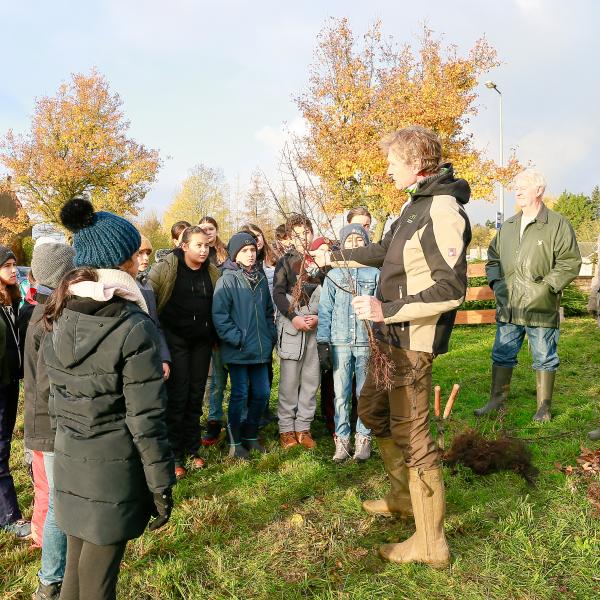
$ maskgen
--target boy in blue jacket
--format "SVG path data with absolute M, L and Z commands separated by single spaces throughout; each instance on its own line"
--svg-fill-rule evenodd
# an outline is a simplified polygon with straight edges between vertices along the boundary
M 325 280 L 320 299 L 318 313 L 317 341 L 320 360 L 323 368 L 333 368 L 335 400 L 335 451 L 333 462 L 341 463 L 352 456 L 350 440 L 351 428 L 352 377 L 356 376 L 356 393 L 358 397 L 365 381 L 369 356 L 369 344 L 366 326 L 363 320 L 359 320 L 352 306 L 353 295 L 374 295 L 379 279 L 379 270 L 373 267 L 349 268 L 339 267 L 331 270 Z M 370 243 L 368 232 L 360 224 L 349 224 L 340 230 L 341 251 L 365 246 Z M 354 459 L 360 461 L 367 460 L 370 456 L 370 432 L 358 417 L 356 424 Z
M 230 439 L 229 457 L 248 459 L 250 450 L 266 451 L 258 440 L 258 426 L 270 395 L 268 369 L 277 335 L 274 320 L 274 311 L 267 280 L 262 270 L 257 267 L 257 246 L 255 238 L 247 232 L 234 234 L 228 243 L 229 258 L 222 266 L 222 275 L 216 285 L 212 306 L 213 322 L 220 340 L 220 349 L 223 362 L 228 366 L 231 383 L 231 391 L 228 415 L 228 424 Z M 247 405 L 246 419 L 242 420 Z M 250 383 L 253 393 L 249 396 Z

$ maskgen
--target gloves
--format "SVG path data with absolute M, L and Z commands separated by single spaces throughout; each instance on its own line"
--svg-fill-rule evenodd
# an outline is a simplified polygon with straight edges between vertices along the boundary
M 154 531 L 165 525 L 170 518 L 173 506 L 172 493 L 171 488 L 168 488 L 162 492 L 153 494 L 154 509 L 152 514 L 156 517 L 150 522 L 148 527 L 149 531 Z
M 322 371 L 328 371 L 332 369 L 332 362 L 330 344 L 326 342 L 321 342 L 317 344 L 319 362 Z

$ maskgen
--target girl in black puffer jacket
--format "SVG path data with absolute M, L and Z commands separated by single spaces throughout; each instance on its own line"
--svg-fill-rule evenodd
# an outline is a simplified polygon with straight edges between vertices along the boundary
M 165 415 L 166 400 L 156 327 L 147 313 L 146 304 L 135 281 L 140 235 L 128 221 L 110 213 L 95 212 L 88 201 L 76 199 L 66 205 L 61 214 L 64 225 L 74 231 L 75 265 L 81 267 L 65 277 L 46 305 L 43 321 L 50 332 L 45 336 L 43 348 L 50 386 L 49 409 L 56 422 L 54 472 L 56 521 L 67 535 L 67 561 L 61 596 L 62 600 L 110 600 L 116 598 L 116 583 L 127 540 L 141 536 L 153 513 L 159 516 L 149 525 L 152 530 L 167 522 L 171 510 L 170 489 L 174 482 L 174 468 L 168 442 Z

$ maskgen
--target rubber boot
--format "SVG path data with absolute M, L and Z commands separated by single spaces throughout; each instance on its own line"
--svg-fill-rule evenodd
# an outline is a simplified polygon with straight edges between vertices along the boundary
M 486 405 L 474 411 L 475 416 L 482 416 L 494 411 L 496 411 L 503 407 L 507 399 L 509 392 L 513 369 L 492 364 L 492 384 L 490 394 L 490 399 Z
M 408 482 L 408 469 L 405 462 L 404 454 L 392 438 L 376 438 L 385 468 L 391 483 L 391 490 L 383 499 L 363 501 L 362 507 L 369 514 L 386 517 L 399 516 L 403 518 L 410 518 L 412 514 L 411 500 Z
M 236 458 L 245 460 L 249 460 L 250 456 L 248 450 L 242 445 L 241 432 L 241 426 L 234 426 L 228 425 L 229 439 L 230 444 L 228 456 L 231 458 Z
M 242 434 L 242 444 L 244 448 L 248 451 L 257 451 L 261 453 L 266 453 L 266 449 L 260 443 L 258 437 L 258 426 L 249 425 L 248 423 L 244 423 L 241 430 Z
M 425 563 L 435 568 L 444 568 L 448 566 L 450 561 L 450 551 L 444 533 L 445 501 L 445 493 L 441 466 L 431 470 L 425 471 L 413 468 L 409 469 L 409 484 L 416 529 L 415 533 L 407 540 L 401 543 L 383 545 L 379 551 L 382 558 L 397 563 L 408 563 L 412 562 Z
M 551 420 L 551 407 L 556 371 L 542 371 L 538 370 L 536 373 L 536 385 L 537 407 L 537 411 L 532 419 L 537 422 L 547 422 Z
M 600 440 L 600 428 L 593 430 L 588 433 L 588 438 L 593 441 L 596 441 Z

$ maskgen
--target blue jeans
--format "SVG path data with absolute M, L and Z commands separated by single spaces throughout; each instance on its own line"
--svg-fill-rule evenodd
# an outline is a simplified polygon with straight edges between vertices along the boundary
M 557 351 L 557 347 L 559 336 L 559 328 L 534 327 L 498 322 L 495 340 L 492 352 L 492 358 L 494 365 L 510 368 L 514 368 L 518 363 L 517 356 L 524 340 L 525 333 L 527 333 L 529 344 L 533 358 L 533 370 L 556 371 L 560 363 Z
M 352 393 L 352 384 L 353 376 L 356 375 L 356 395 L 359 396 L 366 378 L 367 368 L 369 357 L 369 348 L 360 346 L 332 346 L 333 377 L 335 397 L 334 403 L 335 411 L 334 419 L 336 436 L 348 439 L 351 433 L 350 417 Z M 356 425 L 356 433 L 369 437 L 370 432 L 358 417 Z
M 231 382 L 231 391 L 228 414 L 228 423 L 230 435 L 234 443 L 240 443 L 242 436 L 248 439 L 257 439 L 259 423 L 270 397 L 270 387 L 268 373 L 268 364 L 228 364 Z M 250 386 L 252 387 L 252 394 L 248 394 Z M 244 420 L 244 413 L 247 411 Z
M 217 421 L 222 422 L 223 418 L 223 407 L 224 395 L 227 383 L 227 372 L 222 361 L 220 350 L 213 350 L 212 355 L 212 376 L 210 389 L 208 421 Z
M 67 542 L 66 536 L 58 526 L 55 519 L 54 506 L 54 476 L 53 471 L 54 457 L 54 453 L 48 452 L 43 452 L 44 464 L 48 486 L 48 508 L 43 531 L 43 538 L 41 568 L 38 574 L 39 579 L 42 584 L 47 585 L 63 581 L 66 560 Z

